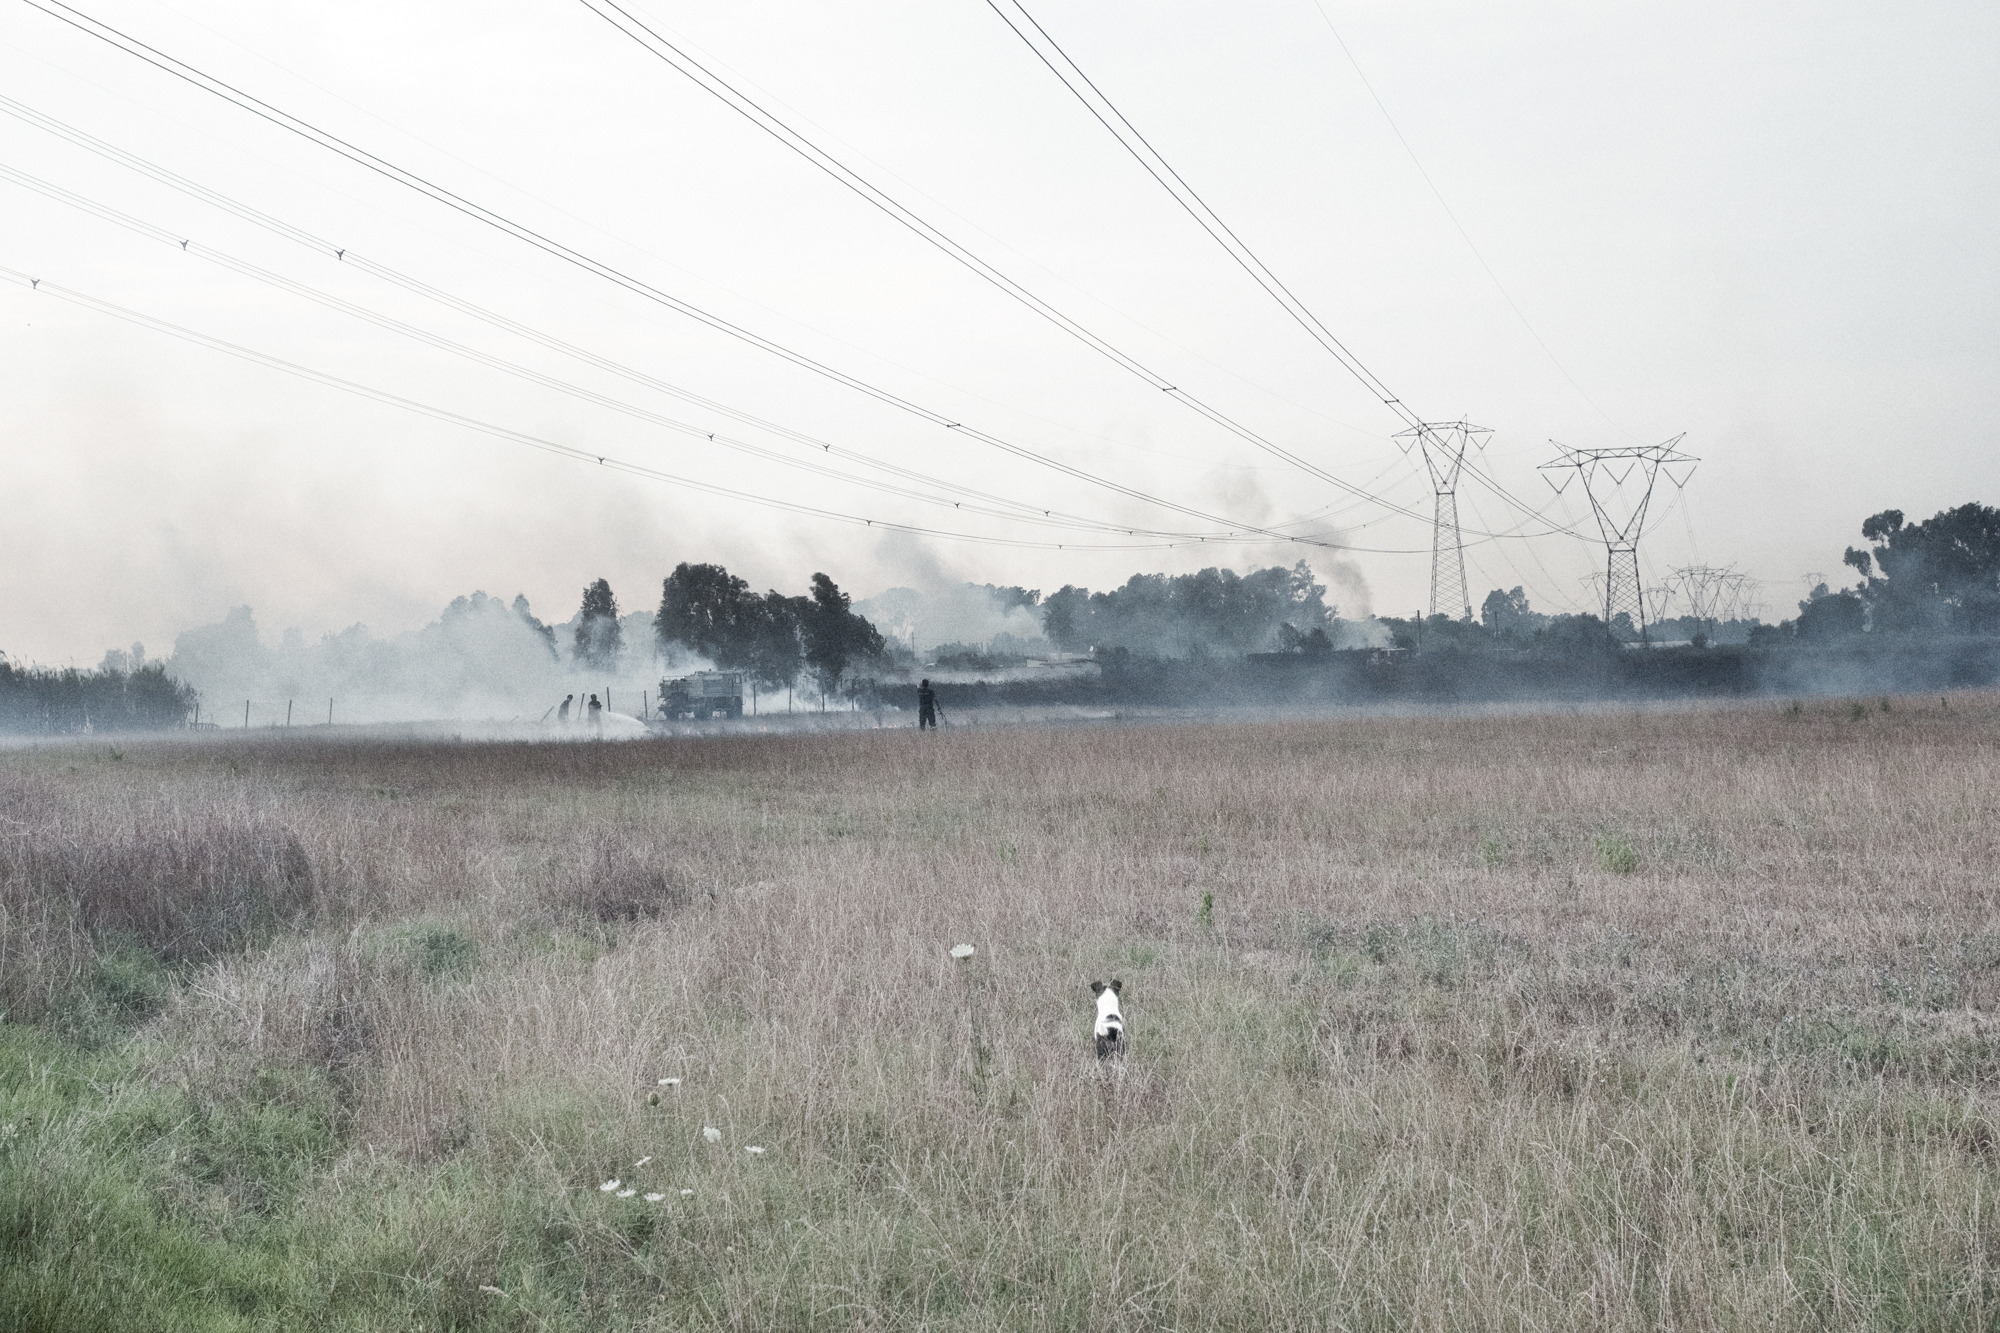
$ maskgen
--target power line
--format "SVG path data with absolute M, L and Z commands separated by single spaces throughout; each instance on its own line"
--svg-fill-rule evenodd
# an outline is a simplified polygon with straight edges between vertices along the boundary
M 919 378 L 978 400 L 1011 411 L 1017 415 L 1044 425 L 1051 426 L 1069 433 L 1106 444 L 1123 451 L 1141 453 L 1150 461 L 1164 459 L 1199 465 L 1209 469 L 1245 473 L 1270 473 L 1285 469 L 1288 465 L 1273 461 L 1266 463 L 1219 461 L 1211 457 L 1198 457 L 1150 444 L 1141 446 L 1129 440 L 1106 434 L 1099 430 L 1081 427 L 1043 415 L 1014 403 L 1004 402 L 976 389 L 969 388 L 938 377 L 928 372 L 854 344 L 837 333 L 803 322 L 756 299 L 709 277 L 702 280 L 749 306 L 797 325 L 830 341 Z M 641 244 L 622 237 L 543 199 L 532 192 L 510 183 L 430 142 L 399 128 L 392 122 L 377 116 L 355 103 L 350 102 L 320 85 L 304 79 L 311 86 L 342 102 L 399 134 L 413 138 L 415 142 L 442 154 L 499 183 L 505 188 L 587 227 L 652 260 L 693 276 L 699 276 Z M 1315 416 L 1335 426 L 1372 437 L 1374 433 L 1327 415 L 1319 410 L 1299 403 L 1269 388 L 1211 360 L 1198 351 L 1191 349 L 1156 330 L 1147 330 L 1175 347 L 1247 386 L 1288 405 Z M 16 53 L 57 70 L 105 95 L 142 108 L 148 114 L 179 125 L 213 141 L 224 142 L 207 130 L 153 107 L 146 107 L 125 94 L 74 70 L 48 61 L 43 56 L 24 50 Z M 304 174 L 292 166 L 236 144 L 230 146 L 266 166 L 303 180 L 308 179 Z M 216 32 L 217 36 L 293 77 L 300 77 L 286 67 L 271 61 L 223 34 Z M 73 137 L 82 134 L 65 126 L 51 117 L 47 117 L 47 128 L 66 137 Z M 322 178 L 312 178 L 312 183 L 319 188 L 333 188 Z M 1350 524 L 1350 528 L 1371 526 L 1375 519 L 1368 523 Z M 337 191 L 349 199 L 358 201 L 357 197 L 345 191 Z M 1040 268 L 1036 261 L 1023 256 L 1030 263 Z M 1363 486 L 1373 485 L 1373 480 L 1379 480 L 1379 475 Z M 20 103 L 14 103 L 15 108 L 25 109 Z M 1106 304 L 1092 296 L 1099 306 Z M 941 204 L 947 213 L 953 211 Z M 1044 268 L 1052 276 L 1059 276 Z M 0 102 L 6 102 L 5 97 L 0 97 Z M 1002 246 L 1011 250 L 1002 240 Z M 918 188 L 917 194 L 924 193 Z M 102 151 L 99 147 L 92 151 Z M 954 217 L 961 216 L 953 212 Z M 32 113 L 39 116 L 43 113 Z
M 1018 0 L 1009 2 L 1048 47 L 1047 52 L 1010 17 L 997 0 L 988 0 L 989 6 L 1099 122 L 1222 248 L 1366 389 L 1413 429 L 1424 424 L 1419 416 L 1409 409 L 1289 290 L 1144 137 Z
M 563 261 L 813 373 L 956 434 L 1136 500 L 1209 522 L 1288 543 L 1303 540 L 1265 527 L 1237 523 L 1066 464 L 959 421 L 741 327 L 508 218 L 352 144 L 56 0 L 22 0 L 34 8 L 264 120 Z M 1365 497 L 1409 518 L 1422 516 L 1380 497 Z M 1355 491 L 1351 484 L 1315 469 L 1315 474 L 1344 490 Z M 1337 542 L 1305 542 L 1334 549 L 1350 549 Z M 1205 410 L 1193 399 L 1184 399 L 1198 410 Z
M 339 376 L 207 334 L 60 285 L 7 266 L 0 266 L 0 277 L 29 290 L 261 366 L 432 419 L 576 461 L 594 463 L 606 469 L 753 504 L 842 523 L 937 538 L 1025 549 L 1084 550 L 1161 550 L 1197 545 L 1227 545 L 1251 541 L 1248 537 L 1119 544 L 1035 541 L 947 530 L 848 513 L 752 493 L 685 476 L 509 428 Z
M 663 63 L 667 64 L 859 197 L 996 288 L 1107 359 L 1231 433 L 1323 481 L 1393 508 L 1393 504 L 1383 497 L 1368 494 L 1208 404 L 1078 322 L 934 226 L 715 73 L 612 0 L 578 0 L 582 5 Z
M 1230 534 L 1165 531 L 1103 521 L 981 491 L 881 460 L 768 423 L 757 423 L 829 455 L 835 452 L 864 466 L 966 496 L 979 503 L 968 504 L 861 477 L 669 417 L 490 354 L 298 282 L 0 163 L 0 177 L 181 251 L 434 348 L 579 399 L 718 446 L 888 494 L 998 518 L 1112 533 L 1180 539 L 1220 540 Z M 674 386 L 638 377 L 672 393 Z
M 1002 8 L 1000 0 L 986 0 L 994 12 L 1118 142 L 1212 239 L 1328 353 L 1418 434 L 1446 423 L 1427 423 L 1404 403 L 1306 306 L 1170 164 L 1018 0 L 1006 0 L 1036 34 L 1034 38 Z M 1535 519 L 1542 515 L 1474 466 L 1467 471 L 1504 501 Z
M 1054 512 L 1040 505 L 1012 500 L 886 462 L 708 398 L 497 313 L 386 266 L 185 177 L 24 104 L 0 94 L 0 111 L 321 255 L 333 255 L 345 267 L 357 269 L 445 307 L 638 384 L 831 455 L 855 461 L 867 467 L 1047 517 Z M 219 251 L 197 245 L 180 246 L 182 237 L 20 172 L 0 167 L 24 186 L 215 262 L 226 262 Z M 228 260 L 228 266 L 372 322 L 383 323 L 372 311 L 348 308 L 350 304 L 266 271 Z M 1331 517 L 1356 502 L 1323 507 L 1299 518 L 1265 526 L 1280 531 Z M 1110 532 L 1136 533 L 1134 526 L 1063 515 Z M 442 341 L 392 320 L 386 324 L 436 346 Z M 1341 549 L 1384 554 L 1414 553 L 1394 548 L 1362 548 L 1348 544 Z M 1148 530 L 1155 535 L 1220 539 L 1223 534 L 1186 534 Z M 497 364 L 483 352 L 465 351 L 472 359 Z M 693 432 L 721 443 L 722 437 L 694 428 Z M 1393 465 L 1370 479 L 1370 484 L 1387 474 Z M 829 472 L 861 485 L 863 480 Z M 530 378 L 541 378 L 538 372 L 524 371 Z M 513 371 L 512 362 L 499 367 Z
M 730 406 L 588 350 L 428 284 L 254 208 L 6 96 L 0 94 L 0 110 L 209 205 L 229 213 L 321 255 L 334 255 L 347 267 L 357 269 L 472 318 L 638 384 L 813 448 L 938 485 L 952 485 L 878 460 Z M 953 487 L 966 493 L 994 499 L 968 487 Z M 77 205 L 97 210 L 103 206 L 86 203 Z
M 1315 7 L 1358 78 L 1423 180 L 1491 282 L 1536 344 L 1578 395 L 1612 426 L 1629 436 L 1629 432 L 1606 412 L 1583 388 L 1549 346 L 1498 277 L 1417 155 L 1324 8 L 1320 0 L 1313 0 Z

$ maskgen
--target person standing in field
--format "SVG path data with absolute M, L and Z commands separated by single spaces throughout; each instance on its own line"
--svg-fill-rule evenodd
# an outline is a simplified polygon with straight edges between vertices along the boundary
M 587 709 L 589 722 L 594 733 L 601 738 L 602 734 L 602 716 L 603 708 L 596 695 L 592 694 L 589 699 Z
M 928 679 L 923 679 L 920 683 L 918 694 L 919 730 L 937 728 L 939 711 L 936 695 Z
M 574 694 L 566 696 L 559 707 L 557 714 L 557 720 L 560 726 L 568 723 Z

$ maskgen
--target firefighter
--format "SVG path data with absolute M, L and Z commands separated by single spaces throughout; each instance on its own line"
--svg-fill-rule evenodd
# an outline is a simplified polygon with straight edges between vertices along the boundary
M 918 695 L 919 729 L 936 728 L 940 711 L 935 692 L 928 679 L 923 679 L 920 683 Z
M 593 732 L 598 736 L 602 737 L 602 719 L 603 707 L 596 695 L 592 694 L 589 699 L 587 707 L 588 719 Z
M 557 720 L 560 726 L 568 723 L 570 715 L 571 706 L 575 696 L 571 693 L 563 700 L 557 712 Z

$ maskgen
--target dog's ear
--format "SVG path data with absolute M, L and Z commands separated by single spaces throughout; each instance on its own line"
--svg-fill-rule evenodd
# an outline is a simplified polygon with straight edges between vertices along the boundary
M 1110 983 L 1109 989 L 1116 995 L 1122 994 L 1122 981 L 1114 978 Z
M 1090 985 L 1091 992 L 1094 996 L 1099 994 L 1105 989 L 1104 982 L 1093 980 Z

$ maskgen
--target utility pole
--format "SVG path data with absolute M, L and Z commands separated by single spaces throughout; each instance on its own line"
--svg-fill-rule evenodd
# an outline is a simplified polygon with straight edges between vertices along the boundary
M 1677 487 L 1683 486 L 1698 460 L 1677 450 L 1683 434 L 1658 445 L 1598 450 L 1577 449 L 1552 441 L 1559 457 L 1540 468 L 1558 495 L 1579 476 L 1607 549 L 1603 619 L 1608 630 L 1621 612 L 1629 616 L 1642 644 L 1647 643 L 1646 598 L 1640 579 L 1637 553 L 1646 514 L 1658 475 L 1664 470 Z M 1574 471 L 1557 484 L 1552 473 Z M 1627 486 L 1636 472 L 1640 484 Z
M 1491 430 L 1462 421 L 1421 424 L 1394 436 L 1406 455 L 1413 446 L 1421 451 L 1434 491 L 1434 522 L 1430 612 L 1471 621 L 1472 612 L 1456 503 L 1456 487 L 1467 449 L 1482 449 Z

